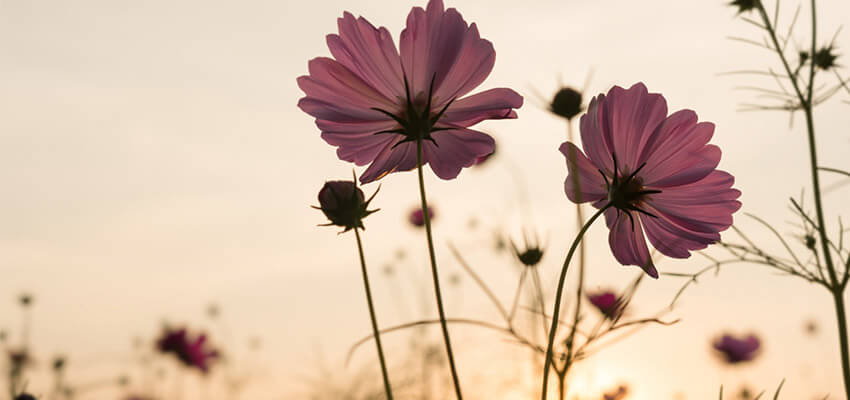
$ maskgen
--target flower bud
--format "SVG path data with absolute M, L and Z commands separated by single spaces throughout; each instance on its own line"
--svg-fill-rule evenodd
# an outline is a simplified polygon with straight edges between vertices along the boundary
M 570 87 L 564 87 L 557 92 L 549 107 L 550 111 L 555 114 L 563 117 L 569 120 L 581 113 L 583 111 L 582 100 L 582 93 Z
M 314 208 L 320 209 L 331 222 L 323 226 L 329 226 L 333 225 L 345 228 L 343 232 L 347 231 L 354 228 L 363 228 L 362 219 L 378 210 L 367 210 L 368 205 L 374 197 L 374 193 L 367 201 L 362 191 L 356 185 L 355 181 L 327 181 L 318 194 L 318 198 L 320 206 Z

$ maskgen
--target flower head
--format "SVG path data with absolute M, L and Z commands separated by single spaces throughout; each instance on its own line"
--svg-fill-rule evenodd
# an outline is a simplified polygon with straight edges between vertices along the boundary
M 549 106 L 549 111 L 566 119 L 571 120 L 583 111 L 582 98 L 582 93 L 571 87 L 562 87 L 555 95 Z
M 537 239 L 533 240 L 533 244 L 524 232 L 523 236 L 525 243 L 524 248 L 520 249 L 511 239 L 510 243 L 515 256 L 524 265 L 528 267 L 533 267 L 540 263 L 544 254 L 544 249 L 539 244 Z
M 594 293 L 588 293 L 587 297 L 591 304 L 604 315 L 607 319 L 614 319 L 621 315 L 625 307 L 624 301 L 613 291 L 607 290 Z
M 707 144 L 714 132 L 714 124 L 707 122 L 698 122 L 696 113 L 690 110 L 680 110 L 668 116 L 666 102 L 660 94 L 650 94 L 641 82 L 628 89 L 615 86 L 606 94 L 601 94 L 591 100 L 587 113 L 579 120 L 584 151 L 567 141 L 559 149 L 566 157 L 569 174 L 565 181 L 566 196 L 573 202 L 591 202 L 597 208 L 609 207 L 604 212 L 609 231 L 609 244 L 616 259 L 623 265 L 638 265 L 652 278 L 658 278 L 658 273 L 650 257 L 644 234 L 658 251 L 671 258 L 688 258 L 691 251 L 702 249 L 720 239 L 720 232 L 731 226 L 733 213 L 740 208 L 739 191 L 731 188 L 734 181 L 733 175 L 716 169 L 721 157 L 720 148 Z
M 828 70 L 837 66 L 836 61 L 839 55 L 834 52 L 834 46 L 830 45 L 821 48 L 817 50 L 811 60 L 817 68 L 824 70 Z
M 355 181 L 328 181 L 323 186 L 318 195 L 320 206 L 312 206 L 315 208 L 321 210 L 330 221 L 326 226 L 336 225 L 345 228 L 343 232 L 356 228 L 364 229 L 362 219 L 379 210 L 367 210 L 369 204 L 377 193 L 377 190 L 367 201 L 362 191 L 358 188 Z
M 760 347 L 760 341 L 756 336 L 752 335 L 739 338 L 729 334 L 725 334 L 713 342 L 713 348 L 719 352 L 723 356 L 725 361 L 730 364 L 736 364 L 753 360 L 758 354 Z
M 408 219 L 411 224 L 416 227 L 421 227 L 425 226 L 425 222 L 424 213 L 422 208 L 416 208 L 409 213 Z M 433 207 L 428 207 L 428 212 L 429 220 L 433 220 L 435 216 L 434 209 Z
M 298 77 L 298 85 L 306 94 L 297 105 L 314 118 L 325 142 L 337 147 L 338 158 L 360 165 L 370 164 L 360 178 L 361 183 L 374 181 L 392 172 L 411 170 L 417 166 L 417 142 L 422 144 L 422 164 L 427 163 L 439 178 L 454 179 L 462 168 L 472 166 L 477 158 L 493 152 L 494 142 L 491 136 L 468 128 L 486 119 L 517 118 L 514 110 L 522 105 L 522 97 L 511 89 L 498 88 L 463 97 L 483 82 L 494 66 L 495 52 L 491 43 L 480 37 L 475 23 L 468 25 L 455 8 L 444 9 L 442 0 L 431 0 L 426 9 L 414 7 L 409 14 L 406 28 L 401 32 L 399 51 L 386 27 L 376 28 L 364 18 L 357 18 L 347 12 L 338 20 L 339 34 L 328 35 L 327 42 L 333 58 L 318 57 L 308 62 L 309 75 Z
M 17 395 L 16 395 L 14 399 L 15 400 L 36 400 L 36 397 L 28 393 L 21 393 Z
M 734 0 L 728 5 L 738 8 L 738 14 L 744 13 L 757 8 L 760 4 L 760 0 Z
M 186 328 L 172 329 L 166 327 L 157 342 L 157 349 L 163 353 L 171 353 L 181 361 L 186 366 L 190 368 L 196 368 L 205 373 L 209 372 L 210 363 L 221 356 L 218 351 L 207 347 L 207 338 L 205 334 L 200 334 L 194 338 L 189 338 Z

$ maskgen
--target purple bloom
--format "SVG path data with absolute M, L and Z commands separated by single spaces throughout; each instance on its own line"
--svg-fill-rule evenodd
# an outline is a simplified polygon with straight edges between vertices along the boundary
M 602 291 L 595 293 L 588 293 L 587 297 L 591 304 L 599 310 L 606 318 L 613 319 L 623 312 L 625 305 L 620 297 L 612 291 Z
M 720 239 L 720 232 L 731 226 L 733 213 L 740 208 L 739 191 L 731 188 L 735 178 L 728 173 L 716 169 L 721 157 L 721 150 L 716 146 L 707 144 L 713 134 L 714 124 L 707 122 L 697 122 L 697 114 L 690 110 L 680 110 L 668 116 L 666 101 L 660 94 L 650 94 L 641 82 L 628 89 L 615 86 L 606 95 L 601 94 L 591 100 L 587 113 L 581 117 L 580 128 L 584 152 L 568 141 L 559 150 L 566 156 L 569 175 L 565 181 L 566 196 L 573 202 L 591 202 L 597 209 L 611 204 L 604 214 L 609 228 L 609 244 L 616 259 L 623 265 L 637 265 L 655 279 L 659 275 L 650 257 L 644 234 L 658 251 L 671 258 L 688 258 L 691 251 L 703 249 Z M 577 191 L 574 185 L 576 179 L 579 183 Z
M 726 334 L 713 342 L 713 348 L 722 354 L 726 362 L 730 364 L 735 364 L 753 360 L 758 354 L 760 347 L 760 341 L 755 335 L 749 335 L 745 337 L 739 338 Z
M 193 339 L 189 338 L 185 328 L 175 329 L 165 328 L 157 343 L 158 350 L 163 353 L 172 353 L 186 366 L 190 368 L 196 368 L 205 373 L 209 372 L 210 363 L 219 357 L 218 351 L 207 347 L 207 339 L 205 334 L 201 334 Z
M 411 170 L 417 166 L 416 142 L 422 140 L 423 164 L 428 163 L 436 175 L 443 179 L 454 179 L 462 168 L 472 166 L 476 159 L 493 152 L 494 142 L 491 136 L 468 128 L 486 119 L 517 118 L 514 109 L 522 106 L 523 98 L 511 89 L 499 88 L 463 97 L 482 83 L 494 67 L 495 55 L 492 43 L 480 37 L 475 23 L 468 25 L 455 8 L 445 10 L 441 0 L 430 0 L 426 10 L 415 6 L 407 17 L 407 27 L 401 32 L 398 52 L 387 28 L 376 28 L 364 18 L 357 18 L 347 12 L 338 20 L 339 34 L 327 35 L 327 43 L 333 58 L 319 57 L 308 62 L 309 75 L 298 77 L 298 85 L 306 95 L 297 103 L 301 109 L 315 118 L 324 140 L 337 148 L 338 158 L 360 165 L 371 164 L 359 178 L 362 183 L 374 181 L 392 172 Z
M 425 225 L 424 214 L 423 210 L 420 208 L 416 208 L 410 213 L 408 218 L 411 224 L 417 227 L 422 227 Z M 429 207 L 428 210 L 429 215 L 429 219 L 433 221 L 435 215 L 433 207 Z

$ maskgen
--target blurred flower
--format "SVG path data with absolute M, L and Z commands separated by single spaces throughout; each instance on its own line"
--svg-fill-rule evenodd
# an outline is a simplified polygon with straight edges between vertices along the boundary
M 36 397 L 28 393 L 21 393 L 21 394 L 16 395 L 14 400 L 36 400 Z
M 735 177 L 716 168 L 721 158 L 720 148 L 707 144 L 713 134 L 714 124 L 706 122 L 697 123 L 697 114 L 690 110 L 681 110 L 667 116 L 666 100 L 659 94 L 650 94 L 641 82 L 628 89 L 615 86 L 606 94 L 601 94 L 591 100 L 588 111 L 580 120 L 581 140 L 587 155 L 569 141 L 561 145 L 560 150 L 566 157 L 569 174 L 565 181 L 565 193 L 572 202 L 591 202 L 595 208 L 610 207 L 604 212 L 609 231 L 609 244 L 616 259 L 623 265 L 638 265 L 652 278 L 658 278 L 658 273 L 651 259 L 644 235 L 644 229 L 649 240 L 662 254 L 674 258 L 687 258 L 693 250 L 703 249 L 720 239 L 720 232 L 732 225 L 732 214 L 740 208 L 739 191 L 731 188 Z
M 838 55 L 834 53 L 834 47 L 830 45 L 817 50 L 811 60 L 817 68 L 824 70 L 828 70 L 836 66 L 836 62 Z
M 8 352 L 9 362 L 13 369 L 19 369 L 31 363 L 32 361 L 28 351 L 25 349 L 9 349 Z
M 615 319 L 620 315 L 625 307 L 625 305 L 620 297 L 615 292 L 608 290 L 592 293 L 588 293 L 587 297 L 591 304 L 595 307 L 608 319 Z
M 19 295 L 19 302 L 22 307 L 27 307 L 31 305 L 33 301 L 33 299 L 32 295 L 26 293 Z
M 399 53 L 387 28 L 376 28 L 364 18 L 356 18 L 347 11 L 338 21 L 339 34 L 328 35 L 327 44 L 334 58 L 317 57 L 308 63 L 309 75 L 299 77 L 297 83 L 306 95 L 297 104 L 303 111 L 314 117 L 325 141 L 334 146 L 340 159 L 360 165 L 371 164 L 359 179 L 363 183 L 371 182 L 393 172 L 412 170 L 417 166 L 417 141 L 422 142 L 422 164 L 428 164 L 440 179 L 453 179 L 466 167 L 473 165 L 478 157 L 492 153 L 495 141 L 488 135 L 468 128 L 487 119 L 517 118 L 514 109 L 522 106 L 523 98 L 512 90 L 504 88 L 491 89 L 471 96 L 461 98 L 483 82 L 494 66 L 495 52 L 491 43 L 480 37 L 476 24 L 468 25 L 455 8 L 445 10 L 442 0 L 430 0 L 426 10 L 415 6 L 407 17 L 407 27 L 401 32 Z
M 208 372 L 211 362 L 220 357 L 219 352 L 206 346 L 206 342 L 207 338 L 205 334 L 201 334 L 193 339 L 189 339 L 186 328 L 172 329 L 166 327 L 157 342 L 157 347 L 160 352 L 165 353 L 172 353 L 186 366 L 190 368 L 196 368 L 205 373 Z
M 53 364 L 52 366 L 54 371 L 58 372 L 63 370 L 66 364 L 66 360 L 65 357 L 61 356 L 56 356 L 53 360 Z
M 208 317 L 212 319 L 216 319 L 220 314 L 220 308 L 216 303 L 212 303 L 207 306 L 206 313 Z
M 757 8 L 760 4 L 760 0 L 734 0 L 728 5 L 738 8 L 738 14 L 744 13 Z
M 410 212 L 408 219 L 411 224 L 417 227 L 421 227 L 425 226 L 424 213 L 421 208 L 416 208 Z M 429 218 L 432 222 L 435 216 L 433 207 L 428 207 Z
M 549 111 L 566 119 L 570 120 L 579 114 L 584 110 L 582 103 L 582 93 L 571 87 L 562 87 L 555 95 L 549 106 Z
M 523 236 L 525 243 L 524 249 L 519 249 L 513 241 L 510 242 L 513 251 L 518 260 L 524 265 L 528 267 L 533 267 L 539 263 L 544 255 L 544 250 L 540 247 L 539 243 L 531 243 L 525 234 Z
M 725 361 L 730 364 L 735 364 L 753 360 L 758 354 L 760 347 L 760 341 L 755 335 L 749 335 L 745 337 L 738 338 L 729 334 L 725 334 L 718 339 L 714 341 L 713 346 L 724 358 Z
M 628 395 L 629 391 L 628 387 L 624 385 L 619 385 L 614 391 L 603 394 L 603 400 L 621 400 L 625 399 Z
M 367 210 L 369 204 L 377 193 L 377 190 L 367 201 L 362 191 L 356 185 L 355 181 L 328 181 L 323 186 L 318 195 L 320 206 L 314 206 L 312 207 L 321 210 L 330 221 L 326 226 L 336 225 L 345 228 L 343 232 L 356 228 L 365 229 L 362 222 L 362 219 L 379 210 Z

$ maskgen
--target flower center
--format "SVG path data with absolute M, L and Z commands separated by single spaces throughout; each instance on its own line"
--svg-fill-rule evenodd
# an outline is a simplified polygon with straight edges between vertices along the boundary
M 404 79 L 406 99 L 404 111 L 399 115 L 394 114 L 388 111 L 378 108 L 371 108 L 374 110 L 383 113 L 398 123 L 401 127 L 377 132 L 374 134 L 385 134 L 387 133 L 403 135 L 405 138 L 393 145 L 393 148 L 405 142 L 412 142 L 428 140 L 437 145 L 431 134 L 436 131 L 452 129 L 451 127 L 434 127 L 455 99 L 452 99 L 443 106 L 437 113 L 432 115 L 432 105 L 434 81 L 436 77 L 436 73 L 432 78 L 424 107 L 417 107 L 421 102 L 415 101 L 411 94 L 408 81 L 405 74 Z
M 634 220 L 632 214 L 628 211 L 635 211 L 656 218 L 657 216 L 639 207 L 647 196 L 653 194 L 661 193 L 661 190 L 648 190 L 643 185 L 643 179 L 637 174 L 645 167 L 646 163 L 642 164 L 630 174 L 627 175 L 619 170 L 616 154 L 612 154 L 614 165 L 613 177 L 610 182 L 607 175 L 601 170 L 599 170 L 605 181 L 608 194 L 607 199 L 610 205 L 618 210 L 623 212 L 629 217 L 634 229 Z

